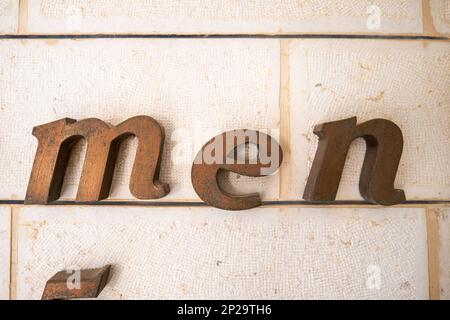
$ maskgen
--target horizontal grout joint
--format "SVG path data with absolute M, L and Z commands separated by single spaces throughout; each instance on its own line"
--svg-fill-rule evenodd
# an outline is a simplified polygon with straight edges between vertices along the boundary
M 0 36 L 0 40 L 5 39 L 168 39 L 240 39 L 242 38 L 247 39 L 251 38 L 258 39 L 382 39 L 405 40 L 450 40 L 450 38 L 442 36 L 408 35 L 389 35 L 367 34 L 203 34 L 117 34 L 34 34 L 4 34 Z

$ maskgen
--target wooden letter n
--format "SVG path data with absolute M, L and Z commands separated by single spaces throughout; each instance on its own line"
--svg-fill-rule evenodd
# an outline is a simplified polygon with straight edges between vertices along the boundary
M 138 140 L 138 145 L 130 180 L 130 192 L 138 199 L 154 199 L 164 197 L 169 191 L 169 185 L 159 182 L 160 163 L 164 140 L 164 130 L 153 118 L 146 116 L 137 116 L 127 120 L 116 126 L 111 126 L 100 120 L 93 118 L 77 121 L 67 118 L 35 127 L 33 129 L 33 134 L 38 140 L 38 146 L 32 170 L 25 201 L 26 204 L 44 204 L 59 199 L 63 180 L 72 147 L 78 141 L 83 138 L 87 140 L 87 149 L 76 200 L 80 202 L 98 201 L 108 197 L 110 189 L 120 142 L 127 137 L 136 136 Z
M 335 199 L 350 144 L 355 139 L 361 137 L 366 141 L 366 152 L 359 183 L 359 189 L 362 196 L 369 202 L 384 205 L 393 205 L 405 201 L 405 195 L 402 189 L 394 189 L 394 183 L 403 147 L 403 138 L 400 128 L 393 122 L 383 119 L 374 119 L 357 125 L 356 116 L 343 120 L 325 123 L 315 126 L 314 132 L 319 138 L 319 143 L 306 186 L 303 197 L 306 201 L 320 202 L 331 201 Z

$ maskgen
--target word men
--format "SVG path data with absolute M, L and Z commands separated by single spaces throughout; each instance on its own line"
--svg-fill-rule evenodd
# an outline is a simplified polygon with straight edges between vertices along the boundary
M 88 145 L 76 198 L 76 202 L 90 202 L 106 199 L 109 195 L 116 159 L 121 141 L 130 136 L 135 136 L 139 140 L 130 180 L 130 191 L 137 199 L 160 199 L 170 192 L 169 185 L 160 181 L 159 177 L 164 138 L 164 131 L 157 121 L 148 116 L 137 116 L 127 120 L 116 126 L 112 126 L 98 119 L 87 119 L 80 121 L 67 118 L 35 127 L 32 134 L 38 139 L 38 146 L 25 199 L 26 204 L 46 204 L 59 198 L 63 181 L 71 151 L 74 144 L 81 139 L 86 139 Z M 367 147 L 359 184 L 360 193 L 369 202 L 385 205 L 393 205 L 405 201 L 404 190 L 394 189 L 394 182 L 403 148 L 403 139 L 401 131 L 397 125 L 390 121 L 382 119 L 375 119 L 357 125 L 356 117 L 320 124 L 314 128 L 314 132 L 319 138 L 319 143 L 303 196 L 305 200 L 313 202 L 326 202 L 335 200 L 345 161 L 350 145 L 354 139 L 361 137 L 365 140 Z M 260 177 L 272 174 L 280 167 L 283 157 L 282 147 L 271 136 L 255 130 L 232 130 L 218 135 L 205 144 L 194 159 L 191 174 L 193 187 L 201 199 L 212 206 L 227 210 L 241 210 L 253 208 L 262 204 L 259 194 L 233 195 L 222 190 L 217 181 L 218 172 L 223 170 L 253 177 Z M 255 159 L 239 159 L 237 149 L 250 144 L 257 146 L 258 154 Z

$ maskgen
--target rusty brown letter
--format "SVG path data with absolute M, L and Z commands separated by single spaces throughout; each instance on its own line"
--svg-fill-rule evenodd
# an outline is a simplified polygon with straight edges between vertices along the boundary
M 57 273 L 50 279 L 46 283 L 41 300 L 55 300 L 89 298 L 97 298 L 107 284 L 111 268 L 111 264 L 101 268 L 95 269 L 69 270 L 61 271 Z
M 393 205 L 405 201 L 405 195 L 402 189 L 394 189 L 394 182 L 398 168 L 403 148 L 403 138 L 400 128 L 393 122 L 383 119 L 375 119 L 356 125 L 357 121 L 356 116 L 343 120 L 325 123 L 315 126 L 314 132 L 319 138 L 319 143 L 303 196 L 304 200 L 317 202 L 324 201 L 331 201 L 335 199 L 350 144 L 355 139 L 361 137 L 366 141 L 366 152 L 360 178 L 359 187 L 361 195 L 369 202 L 384 205 Z
M 120 142 L 128 136 L 136 136 L 138 140 L 138 145 L 130 181 L 130 191 L 138 199 L 154 199 L 164 197 L 169 191 L 169 186 L 159 181 L 160 162 L 164 139 L 164 132 L 161 126 L 152 118 L 147 116 L 137 116 L 127 120 L 116 126 L 111 126 L 100 120 L 93 118 L 77 121 L 67 118 L 39 126 L 33 128 L 33 134 L 38 140 L 38 146 L 27 191 L 25 203 L 30 204 L 45 204 L 59 198 L 65 172 L 72 147 L 74 143 L 83 138 L 87 140 L 87 150 L 77 194 L 76 200 L 82 202 L 103 200 L 108 197 L 109 193 Z
M 270 136 L 258 131 L 250 130 L 234 130 L 220 134 L 205 144 L 197 155 L 192 166 L 191 177 L 194 189 L 201 199 L 210 205 L 219 208 L 227 210 L 240 210 L 249 209 L 261 205 L 261 200 L 258 193 L 242 195 L 232 195 L 222 190 L 217 181 L 217 176 L 220 170 L 224 170 L 234 172 L 245 176 L 258 177 L 269 175 L 275 172 L 280 167 L 282 160 L 282 150 L 279 144 Z M 258 156 L 254 159 L 244 158 L 246 159 L 238 159 L 238 147 L 250 144 L 256 145 L 258 149 Z

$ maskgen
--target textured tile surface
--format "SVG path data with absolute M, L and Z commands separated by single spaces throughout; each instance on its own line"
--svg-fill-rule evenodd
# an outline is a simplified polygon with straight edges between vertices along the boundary
M 439 209 L 439 223 L 440 245 L 440 253 L 439 257 L 440 263 L 440 279 L 441 291 L 440 293 L 441 299 L 450 300 L 450 208 Z
M 280 59 L 279 41 L 275 40 L 222 39 L 202 40 L 97 39 L 93 40 L 0 40 L 0 83 L 3 89 L 0 93 L 0 118 L 5 125 L 0 127 L 0 149 L 5 153 L 0 162 L 4 182 L 0 187 L 0 198 L 24 198 L 37 142 L 30 132 L 34 126 L 65 117 L 80 119 L 94 116 L 115 125 L 130 117 L 141 114 L 153 116 L 166 130 L 161 179 L 171 185 L 172 190 L 167 199 L 197 199 L 190 183 L 191 162 L 202 144 L 221 131 L 238 128 L 271 129 L 270 133 L 276 137 L 279 119 Z M 378 117 L 386 118 L 397 123 L 403 131 L 405 144 L 396 185 L 406 191 L 407 199 L 450 199 L 450 150 L 448 146 L 450 130 L 447 120 L 450 116 L 450 66 L 449 43 L 441 42 L 374 40 L 309 40 L 290 41 L 290 80 L 289 89 L 291 132 L 291 145 L 282 145 L 292 151 L 292 161 L 283 165 L 292 173 L 286 181 L 287 198 L 300 200 L 318 142 L 312 131 L 314 124 L 356 116 L 360 122 Z M 352 145 L 337 199 L 360 199 L 357 184 L 363 156 L 363 142 L 357 141 Z M 132 139 L 126 142 L 119 157 L 111 194 L 113 198 L 131 199 L 128 184 L 136 142 Z M 266 178 L 231 177 L 230 189 L 245 192 L 250 190 L 261 191 L 264 199 L 277 199 L 279 175 Z M 79 144 L 75 149 L 67 175 L 62 198 L 74 198 L 85 145 Z
M 123 1 L 49 0 L 28 0 L 28 32 L 33 33 L 181 33 L 187 34 L 200 33 L 237 33 L 241 34 L 252 33 L 299 33 L 310 32 L 333 33 L 422 33 L 422 1 L 418 0 L 399 1 L 395 0 L 362 0 L 358 1 L 344 0 L 338 2 L 329 0 L 300 1 L 292 0 L 275 1 L 271 0 L 240 1 L 226 0 L 185 0 L 177 1 L 155 0 Z
M 0 146 L 4 156 L 0 158 L 2 181 L 0 188 L 0 198 L 24 198 L 38 140 L 31 133 L 34 126 L 66 117 L 77 119 L 96 117 L 116 125 L 132 116 L 141 115 L 153 116 L 165 129 L 166 137 L 162 162 L 161 180 L 170 184 L 171 188 L 170 198 L 196 198 L 190 179 L 190 172 L 193 159 L 204 143 L 217 134 L 227 130 L 243 128 L 266 129 L 276 137 L 278 129 L 279 49 L 277 40 L 148 40 L 99 39 L 95 40 L 24 40 L 0 41 L 0 105 L 1 109 Z M 116 198 L 132 198 L 127 189 L 137 142 L 134 138 L 126 142 L 119 157 L 111 195 Z M 259 178 L 238 177 L 234 174 L 231 178 L 231 186 L 239 180 L 239 191 L 260 190 L 266 199 L 278 198 L 278 176 Z M 68 171 L 63 197 L 74 198 L 81 171 L 81 164 L 86 145 L 80 144 L 75 149 Z
M 424 209 L 286 209 L 267 208 L 241 213 L 230 213 L 208 208 L 190 208 L 82 207 L 34 207 L 23 207 L 19 213 L 17 298 L 39 298 L 46 280 L 58 270 L 71 267 L 95 267 L 110 263 L 115 265 L 110 283 L 100 297 L 104 299 L 119 298 L 237 298 L 245 299 L 286 298 L 353 298 L 360 299 L 383 298 L 411 299 L 428 297 L 427 264 Z
M 0 206 L 0 300 L 9 299 L 9 292 L 10 270 L 10 239 L 11 235 L 10 231 L 11 223 L 11 209 L 6 206 Z
M 19 17 L 18 12 L 18 8 L 19 0 L 0 0 L 0 34 L 12 34 L 17 32 Z
M 433 21 L 434 26 L 437 32 L 449 35 L 450 33 L 450 0 L 431 0 L 430 3 L 431 14 Z
M 290 93 L 291 109 L 290 114 L 291 124 L 292 180 L 284 182 L 290 186 L 291 198 L 301 197 L 315 153 L 318 139 L 312 131 L 315 124 L 357 116 L 359 123 L 376 118 L 383 118 L 393 121 L 401 128 L 404 138 L 404 147 L 396 182 L 396 186 L 405 190 L 407 199 L 450 199 L 450 149 L 447 144 L 450 138 L 450 44 L 446 42 L 397 41 L 383 40 L 311 40 L 291 41 L 289 65 Z M 358 183 L 365 147 L 363 141 L 355 141 L 350 150 L 339 188 L 337 199 L 360 199 Z

